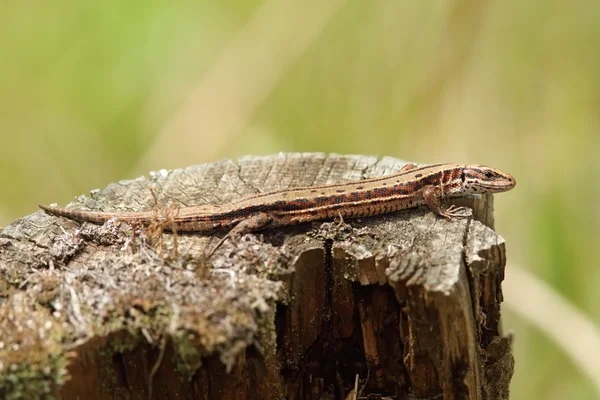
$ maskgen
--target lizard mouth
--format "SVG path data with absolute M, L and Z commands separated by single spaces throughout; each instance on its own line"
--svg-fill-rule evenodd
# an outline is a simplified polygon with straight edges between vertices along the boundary
M 480 183 L 479 186 L 485 189 L 492 191 L 506 191 L 512 189 L 514 186 L 514 182 L 508 181 L 505 182 L 493 184 L 484 184 Z

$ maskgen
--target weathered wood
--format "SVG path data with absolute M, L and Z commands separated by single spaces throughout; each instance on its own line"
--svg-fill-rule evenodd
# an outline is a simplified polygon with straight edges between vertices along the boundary
M 448 222 L 423 208 L 353 221 L 332 221 L 247 235 L 233 243 L 228 241 L 207 261 L 204 255 L 222 236 L 160 234 L 160 227 L 134 231 L 126 224 L 110 223 L 99 227 L 37 212 L 13 223 L 0 232 L 0 398 L 37 398 L 49 394 L 66 399 L 140 398 L 251 399 L 389 398 L 506 399 L 513 366 L 508 340 L 501 335 L 499 323 L 505 260 L 504 240 L 493 231 L 492 196 L 456 200 L 475 209 L 474 218 Z M 79 199 L 73 206 L 102 210 L 148 210 L 211 203 L 222 203 L 250 194 L 289 187 L 349 181 L 397 172 L 404 163 L 393 158 L 329 155 L 311 153 L 253 157 L 155 173 L 151 177 L 116 183 Z

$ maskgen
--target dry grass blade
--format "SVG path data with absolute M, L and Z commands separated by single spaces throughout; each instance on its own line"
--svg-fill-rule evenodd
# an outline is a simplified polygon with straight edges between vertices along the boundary
M 589 318 L 579 311 L 566 299 L 535 276 L 519 266 L 513 264 L 506 267 L 507 278 L 503 284 L 503 288 L 506 303 L 510 308 L 546 334 L 552 340 L 571 358 L 576 366 L 589 378 L 600 397 L 600 331 Z M 528 297 L 526 301 L 522 301 L 524 296 Z

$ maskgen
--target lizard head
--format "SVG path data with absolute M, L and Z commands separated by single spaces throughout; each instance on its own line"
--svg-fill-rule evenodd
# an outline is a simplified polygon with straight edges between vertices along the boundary
M 497 169 L 481 165 L 466 165 L 463 169 L 460 177 L 462 186 L 465 193 L 494 193 L 507 191 L 511 189 L 516 185 L 516 181 L 514 177 Z

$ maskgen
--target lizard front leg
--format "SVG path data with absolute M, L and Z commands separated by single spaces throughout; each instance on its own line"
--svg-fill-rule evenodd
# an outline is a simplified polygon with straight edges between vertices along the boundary
M 413 163 L 409 163 L 404 165 L 403 165 L 399 171 L 400 172 L 406 172 L 411 170 L 417 168 L 417 165 Z
M 423 189 L 422 193 L 423 199 L 425 203 L 431 211 L 447 219 L 458 218 L 464 218 L 472 215 L 472 210 L 466 207 L 459 207 L 452 205 L 447 208 L 443 208 L 441 202 L 441 189 L 434 186 L 428 186 Z

